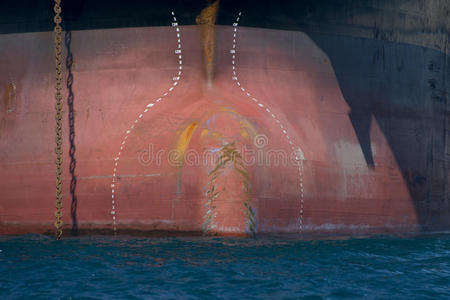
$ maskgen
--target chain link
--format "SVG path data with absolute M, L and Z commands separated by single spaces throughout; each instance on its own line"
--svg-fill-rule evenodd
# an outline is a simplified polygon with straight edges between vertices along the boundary
M 56 233 L 56 239 L 60 239 L 62 235 L 62 228 L 63 224 L 62 219 L 62 149 L 62 96 L 61 92 L 62 88 L 62 69 L 61 65 L 62 57 L 62 37 L 61 18 L 60 14 L 61 12 L 61 0 L 54 0 L 55 3 L 54 8 L 55 15 L 54 20 L 55 25 L 54 30 L 54 36 L 55 54 L 56 68 L 55 77 L 56 91 L 55 96 L 56 102 L 55 106 L 56 112 L 56 147 L 55 149 L 56 155 L 56 210 L 55 215 L 56 219 L 55 223 Z

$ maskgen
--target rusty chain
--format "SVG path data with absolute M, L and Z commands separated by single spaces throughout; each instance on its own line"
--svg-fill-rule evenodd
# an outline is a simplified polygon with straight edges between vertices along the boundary
M 61 65 L 62 57 L 62 29 L 60 24 L 62 20 L 60 15 L 61 13 L 61 0 L 55 0 L 54 10 L 55 14 L 54 19 L 55 26 L 54 31 L 55 59 L 56 63 L 55 84 L 56 91 L 55 96 L 56 102 L 55 106 L 56 112 L 56 147 L 55 149 L 56 155 L 56 210 L 55 215 L 56 219 L 55 223 L 56 233 L 56 239 L 60 239 L 62 235 L 62 177 L 62 105 L 62 96 L 61 92 L 62 88 L 62 69 Z

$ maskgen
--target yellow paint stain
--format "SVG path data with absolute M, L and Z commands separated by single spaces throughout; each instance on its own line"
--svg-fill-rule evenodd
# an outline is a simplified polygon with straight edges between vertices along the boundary
M 222 107 L 219 109 L 223 112 L 227 112 L 232 113 L 236 115 L 238 115 L 240 114 L 236 111 L 228 107 Z
M 193 122 L 184 129 L 179 136 L 176 146 L 177 153 L 180 155 L 178 159 L 182 160 L 186 151 L 188 147 L 193 134 L 198 125 L 198 122 Z
M 218 138 L 224 136 L 222 134 L 217 132 L 213 132 L 212 135 L 213 138 Z
M 203 129 L 200 136 L 202 137 L 200 138 L 203 138 L 207 136 L 209 131 L 207 130 L 209 129 Z
M 239 120 L 240 128 L 241 128 L 240 135 L 244 138 L 249 138 L 254 136 L 258 134 L 254 126 L 245 118 L 235 110 L 229 107 L 220 107 L 220 113 L 228 113 L 233 115 Z M 223 135 L 217 132 L 213 132 L 212 131 L 211 136 L 215 138 L 219 138 Z M 218 113 L 212 113 L 207 117 L 210 118 Z M 202 136 L 203 138 L 203 134 L 202 132 Z
M 243 118 L 240 122 L 241 129 L 247 133 L 247 137 L 248 135 L 252 136 L 255 136 L 257 133 L 254 127 L 248 120 L 244 119 Z
M 240 124 L 241 128 L 247 131 L 249 135 L 256 135 L 257 133 L 254 127 L 248 120 L 244 118 L 235 110 L 228 107 L 221 107 L 220 111 L 231 113 L 235 115 L 239 118 L 241 119 L 240 122 Z

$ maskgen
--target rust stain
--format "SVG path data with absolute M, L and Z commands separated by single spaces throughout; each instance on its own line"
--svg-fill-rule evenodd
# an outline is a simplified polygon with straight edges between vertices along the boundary
M 14 111 L 15 110 L 16 94 L 16 86 L 14 82 L 10 82 L 12 83 L 9 83 L 5 91 L 4 103 L 5 107 L 7 113 L 10 113 Z
M 207 84 L 210 86 L 212 84 L 214 63 L 214 51 L 215 29 L 215 24 L 217 16 L 219 4 L 218 0 L 206 8 L 201 11 L 200 15 L 196 17 L 196 22 L 201 28 L 202 40 L 204 52 L 205 61 L 206 77 Z

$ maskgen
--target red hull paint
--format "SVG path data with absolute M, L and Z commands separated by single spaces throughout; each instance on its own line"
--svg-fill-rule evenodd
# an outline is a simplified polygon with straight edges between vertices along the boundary
M 147 111 L 129 135 L 117 168 L 118 182 L 115 187 L 115 210 L 118 229 L 183 231 L 200 231 L 206 211 L 205 204 L 211 163 L 176 166 L 163 159 L 161 163 L 144 164 L 137 158 L 152 147 L 154 155 L 159 149 L 167 152 L 180 146 L 183 130 L 195 124 L 187 142 L 187 149 L 199 153 L 219 147 L 223 142 L 233 142 L 266 156 L 270 150 L 291 154 L 291 148 L 279 124 L 270 115 L 274 113 L 293 142 L 302 149 L 305 157 L 303 169 L 304 197 L 302 214 L 298 167 L 292 164 L 281 166 L 254 163 L 247 167 L 252 193 L 252 205 L 256 214 L 257 232 L 298 232 L 301 218 L 304 232 L 384 232 L 418 230 L 416 214 L 409 192 L 389 146 L 376 121 L 372 118 L 371 143 L 376 169 L 368 168 L 348 115 L 349 109 L 342 95 L 328 57 L 304 33 L 240 27 L 237 39 L 236 68 L 239 82 L 245 91 L 241 90 L 233 79 L 230 49 L 233 44 L 233 27 L 218 27 L 214 83 L 210 89 L 205 86 L 199 28 L 192 26 L 181 27 L 182 42 L 183 72 L 177 86 L 159 103 Z M 80 229 L 112 229 L 111 202 L 111 184 L 115 158 L 128 129 L 149 103 L 153 103 L 171 87 L 179 66 L 175 30 L 170 27 L 152 27 L 72 32 L 72 39 L 76 132 L 78 223 Z M 53 54 L 51 33 L 26 33 L 0 36 L 0 65 L 4 71 L 0 74 L 0 86 L 4 87 L 13 79 L 17 85 L 17 96 L 14 112 L 0 111 L 0 234 L 52 231 L 54 219 L 54 162 Z M 240 234 L 246 230 L 242 202 L 243 194 L 238 176 L 227 171 L 223 178 L 221 195 L 217 203 L 214 231 L 224 234 Z M 71 227 L 68 162 L 66 157 L 64 180 L 64 221 L 66 229 Z M 259 149 L 253 142 L 254 135 L 265 135 L 268 144 Z M 264 107 L 258 106 L 250 97 L 256 98 Z M 64 151 L 67 155 L 69 146 L 66 140 Z M 64 137 L 69 136 L 66 121 Z

